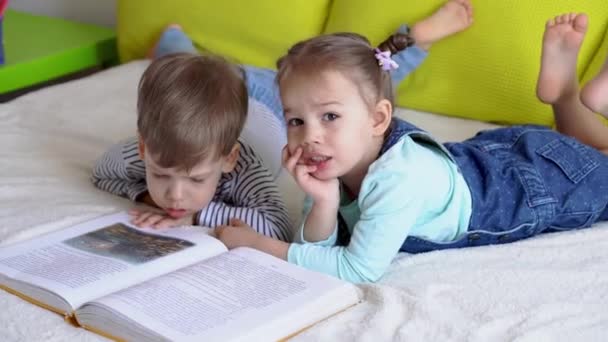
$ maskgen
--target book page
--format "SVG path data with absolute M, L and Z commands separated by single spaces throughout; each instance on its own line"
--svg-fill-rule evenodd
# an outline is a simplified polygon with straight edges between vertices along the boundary
M 225 245 L 208 235 L 208 229 L 200 227 L 171 228 L 164 230 L 140 229 L 129 224 L 129 216 L 125 213 L 119 213 L 83 223 L 76 226 L 4 248 L 0 252 L 0 273 L 6 278 L 10 278 L 46 289 L 61 296 L 74 308 L 87 301 L 197 262 L 209 257 L 226 251 Z
M 336 295 L 322 305 L 328 310 L 324 317 L 315 317 L 315 311 L 307 311 L 304 316 L 288 325 L 276 326 L 271 330 L 277 339 L 284 337 L 357 302 L 358 298 L 356 290 L 353 285 L 323 274 L 312 272 L 252 249 L 241 248 L 213 257 L 205 261 L 97 300 L 93 304 L 104 310 L 121 313 L 122 320 L 105 317 L 105 321 L 120 321 L 122 328 L 106 326 L 94 326 L 93 317 L 95 309 L 87 305 L 77 312 L 78 320 L 85 326 L 89 325 L 104 331 L 125 331 L 132 327 L 141 331 L 148 329 L 169 340 L 228 340 L 240 338 L 262 326 L 271 326 L 273 321 L 282 319 L 304 307 L 318 298 L 331 293 Z M 348 289 L 340 298 L 336 294 L 342 289 Z M 270 335 L 265 329 L 264 339 L 272 340 Z M 155 339 L 153 334 L 146 339 Z

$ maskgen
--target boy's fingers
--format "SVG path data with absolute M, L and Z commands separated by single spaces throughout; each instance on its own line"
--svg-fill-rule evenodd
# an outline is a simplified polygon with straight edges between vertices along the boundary
M 234 218 L 230 219 L 230 224 L 233 226 L 247 226 L 247 224 L 243 221 L 237 218 Z
M 220 238 L 226 226 L 216 226 L 213 231 L 216 238 Z
M 141 214 L 141 211 L 135 208 L 133 208 L 128 211 L 129 216 L 130 215 L 133 216 L 137 216 Z
M 160 222 L 165 218 L 163 217 L 158 215 L 154 215 L 154 214 L 150 216 L 143 222 L 143 226 L 154 228 L 158 228 L 156 226 L 156 224 Z
M 132 223 L 138 226 L 141 226 L 142 222 L 143 222 L 152 214 L 148 212 L 140 212 L 138 216 L 135 217 L 132 221 Z
M 163 229 L 175 226 L 175 224 L 174 220 L 168 218 L 164 218 L 155 224 L 154 228 L 161 229 Z

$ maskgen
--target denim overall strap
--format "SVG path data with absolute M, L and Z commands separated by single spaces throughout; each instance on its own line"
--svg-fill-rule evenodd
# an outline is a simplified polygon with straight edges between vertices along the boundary
M 380 156 L 382 155 L 399 141 L 404 136 L 409 136 L 416 141 L 425 144 L 429 144 L 439 148 L 453 161 L 455 160 L 446 147 L 434 139 L 429 133 L 406 121 L 399 118 L 393 118 L 389 129 L 390 129 L 389 135 L 386 137 L 380 152 Z

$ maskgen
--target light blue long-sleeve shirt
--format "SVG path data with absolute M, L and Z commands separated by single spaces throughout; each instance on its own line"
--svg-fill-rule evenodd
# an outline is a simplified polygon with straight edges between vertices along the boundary
M 378 280 L 386 270 L 408 235 L 436 242 L 446 242 L 456 240 L 466 232 L 468 227 L 472 208 L 471 194 L 464 179 L 451 159 L 436 147 L 417 143 L 408 136 L 404 136 L 371 165 L 362 183 L 358 199 L 349 203 L 343 191 L 339 210 L 351 234 L 351 238 L 348 246 L 335 246 L 337 238 L 337 227 L 327 240 L 311 243 L 303 239 L 303 223 L 294 240 L 299 243 L 291 244 L 288 251 L 288 261 L 316 271 L 326 273 L 353 282 L 366 282 Z M 310 211 L 311 202 L 309 202 L 304 211 Z

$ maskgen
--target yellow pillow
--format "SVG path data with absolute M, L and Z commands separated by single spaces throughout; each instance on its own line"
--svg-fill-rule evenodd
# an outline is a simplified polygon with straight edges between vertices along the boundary
M 551 125 L 553 121 L 550 107 L 539 102 L 535 95 L 535 86 L 539 70 L 542 35 L 546 20 L 551 17 L 566 12 L 587 12 L 590 17 L 590 27 L 579 57 L 579 76 L 585 70 L 602 39 L 608 19 L 608 7 L 605 0 L 574 1 L 570 0 L 535 1 L 507 0 L 473 0 L 475 22 L 467 31 L 444 40 L 432 47 L 429 56 L 419 69 L 408 77 L 398 90 L 398 104 L 410 108 L 456 116 L 503 123 L 534 123 Z M 446 1 L 442 0 L 410 1 L 396 0 L 386 0 L 381 3 L 364 0 L 334 0 L 325 32 L 352 31 L 364 34 L 375 44 L 381 41 L 403 22 L 411 24 L 432 13 Z
M 274 67 L 277 58 L 284 54 L 291 45 L 298 41 L 318 34 L 322 31 L 330 5 L 330 0 L 289 0 L 289 6 L 275 0 L 240 1 L 236 0 L 177 0 L 171 1 L 119 0 L 117 6 L 117 26 L 119 55 L 122 62 L 144 57 L 158 38 L 163 29 L 170 23 L 179 23 L 199 48 L 231 57 L 243 63 L 268 67 Z

